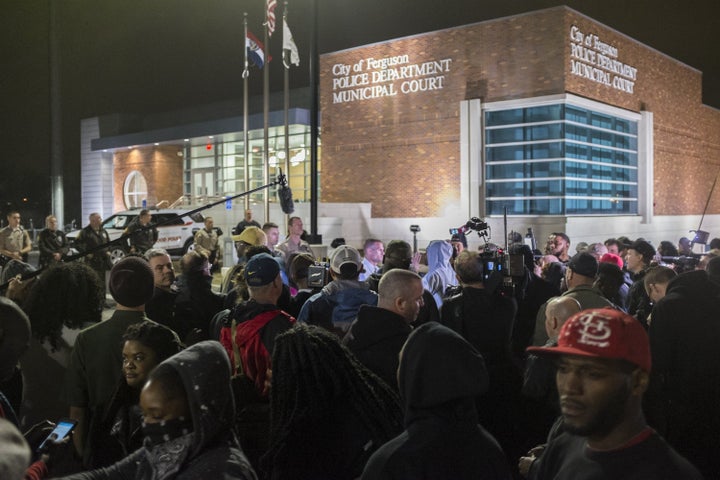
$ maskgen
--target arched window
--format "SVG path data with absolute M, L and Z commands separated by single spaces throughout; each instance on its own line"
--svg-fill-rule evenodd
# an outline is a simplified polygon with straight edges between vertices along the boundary
M 133 171 L 128 174 L 125 180 L 123 188 L 124 202 L 127 209 L 142 207 L 142 201 L 147 199 L 147 183 L 143 175 L 138 171 Z

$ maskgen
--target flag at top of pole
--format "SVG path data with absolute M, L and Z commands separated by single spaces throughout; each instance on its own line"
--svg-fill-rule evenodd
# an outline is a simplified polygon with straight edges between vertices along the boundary
M 283 17 L 283 63 L 286 68 L 290 68 L 290 65 L 299 66 L 299 56 L 298 49 L 294 41 L 285 17 Z
M 248 31 L 246 37 L 246 50 L 248 59 L 252 61 L 258 68 L 263 68 L 265 61 L 265 57 L 264 46 L 252 33 Z
M 275 30 L 276 19 L 274 11 L 277 5 L 277 0 L 266 0 L 267 11 L 266 14 L 266 24 L 268 35 L 270 37 Z

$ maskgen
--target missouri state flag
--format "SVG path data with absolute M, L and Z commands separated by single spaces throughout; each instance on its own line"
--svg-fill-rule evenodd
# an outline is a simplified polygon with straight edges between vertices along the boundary
M 252 33 L 248 31 L 246 38 L 246 46 L 247 56 L 250 61 L 259 68 L 263 68 L 265 61 L 265 57 L 264 46 Z

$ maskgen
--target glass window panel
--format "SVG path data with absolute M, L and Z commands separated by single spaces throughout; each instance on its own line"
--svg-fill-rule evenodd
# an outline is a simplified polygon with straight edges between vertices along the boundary
M 525 159 L 525 147 L 522 145 L 513 145 L 515 146 L 490 147 L 486 148 L 486 158 L 488 162 L 508 160 L 521 160 Z
M 486 139 L 487 144 L 520 142 L 524 140 L 524 128 L 520 127 L 518 128 L 507 128 L 487 130 Z
M 503 125 L 514 124 L 523 122 L 523 109 L 513 109 L 509 110 L 486 112 L 485 119 L 486 117 L 486 125 L 489 126 Z
M 562 118 L 563 104 L 556 104 L 554 105 L 550 105 L 538 107 L 534 107 L 527 109 L 526 118 L 525 123 L 555 120 L 559 120 Z
M 486 134 L 486 144 L 523 141 L 523 145 L 496 147 L 486 146 L 486 179 L 512 179 L 516 182 L 486 182 L 487 210 L 489 214 L 500 215 L 506 207 L 511 214 L 539 214 L 544 215 L 637 213 L 637 201 L 618 201 L 623 198 L 632 199 L 637 198 L 637 169 L 619 168 L 615 166 L 637 166 L 637 122 L 570 105 L 555 105 L 486 113 L 487 124 L 504 125 L 513 124 L 512 128 L 488 130 Z M 496 161 L 554 159 L 560 160 L 552 162 L 493 165 Z M 539 196 L 584 196 L 590 199 L 547 200 L 531 198 Z M 580 124 L 555 123 L 522 126 L 523 123 L 563 120 Z M 491 200 L 495 197 L 531 197 L 505 201 Z M 562 177 L 558 180 L 522 181 L 544 177 Z M 598 164 L 567 161 L 564 158 L 590 160 Z M 634 182 L 629 185 L 610 183 L 606 181 Z M 563 139 L 558 142 L 542 142 L 555 139 Z
M 530 134 L 528 140 L 544 140 L 559 139 L 563 138 L 563 123 L 554 123 L 552 124 L 537 125 L 530 128 Z

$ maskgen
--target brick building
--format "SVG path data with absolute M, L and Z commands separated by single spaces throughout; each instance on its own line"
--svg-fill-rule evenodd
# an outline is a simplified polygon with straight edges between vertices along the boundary
M 370 234 L 380 238 L 407 238 L 409 224 L 421 224 L 420 239 L 445 238 L 449 227 L 461 225 L 471 216 L 485 217 L 494 229 L 493 241 L 502 242 L 502 213 L 507 210 L 509 228 L 520 231 L 532 226 L 539 236 L 558 230 L 566 231 L 574 241 L 596 241 L 617 235 L 642 236 L 656 244 L 665 239 L 675 240 L 698 226 L 720 165 L 720 112 L 702 104 L 700 72 L 570 8 L 558 7 L 354 48 L 320 56 L 320 97 L 322 153 L 320 216 L 335 219 L 334 226 L 354 244 Z M 720 237 L 720 199 L 711 197 L 701 229 Z M 127 156 L 114 149 L 115 176 L 123 177 Z M 193 191 L 193 171 L 179 164 L 186 179 L 183 194 Z M 118 184 L 124 180 L 115 177 L 114 199 L 117 207 Z M 152 155 L 145 155 L 145 165 L 153 164 Z M 116 148 L 122 141 L 104 140 Z

